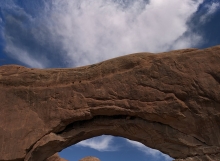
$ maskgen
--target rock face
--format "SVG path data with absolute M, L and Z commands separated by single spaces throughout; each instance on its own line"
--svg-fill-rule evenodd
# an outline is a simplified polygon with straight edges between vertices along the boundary
M 158 54 L 142 53 L 129 55 L 88 66 L 72 69 L 33 69 L 12 65 L 0 67 L 0 161 L 42 161 L 67 147 L 85 139 L 104 134 L 119 136 L 138 141 L 149 147 L 157 149 L 169 155 L 179 161 L 220 160 L 220 45 L 212 48 L 202 50 L 194 49 L 179 50 Z
M 57 153 L 52 156 L 46 159 L 46 161 L 68 161 L 64 159 L 59 157 L 58 153 Z
M 98 158 L 89 156 L 90 157 L 86 157 L 78 161 L 100 161 Z

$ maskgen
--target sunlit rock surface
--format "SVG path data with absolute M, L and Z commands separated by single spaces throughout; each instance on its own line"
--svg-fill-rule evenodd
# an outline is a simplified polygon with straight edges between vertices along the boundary
M 138 141 L 150 147 L 161 151 L 180 161 L 203 160 L 213 160 L 218 161 L 220 157 L 220 46 L 202 50 L 192 49 L 180 50 L 157 54 L 145 53 L 132 54 L 92 65 L 73 69 L 32 69 L 14 65 L 2 66 L 0 68 L 0 161 L 42 161 L 67 147 L 85 139 L 104 134 L 119 136 Z
M 95 157 L 89 156 L 84 158 L 83 158 L 78 161 L 99 161 L 101 160 Z

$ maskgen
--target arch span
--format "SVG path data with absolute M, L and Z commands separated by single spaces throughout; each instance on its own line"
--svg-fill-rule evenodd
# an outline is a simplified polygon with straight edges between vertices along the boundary
M 219 160 L 220 156 L 220 72 L 220 45 L 212 48 L 202 50 L 194 49 L 187 49 L 158 54 L 142 53 L 125 56 L 88 66 L 72 69 L 31 69 L 19 66 L 0 66 L 0 118 L 2 118 L 0 124 L 0 161 L 43 161 L 57 152 L 82 140 L 103 134 L 107 134 L 124 137 L 141 142 L 149 147 L 157 149 L 167 154 L 176 159 L 191 160 Z

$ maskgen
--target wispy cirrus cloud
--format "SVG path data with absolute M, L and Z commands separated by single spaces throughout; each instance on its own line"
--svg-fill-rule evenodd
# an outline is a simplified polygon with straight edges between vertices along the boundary
M 43 59 L 40 60 L 42 61 L 39 61 L 35 59 L 32 57 L 31 56 L 31 55 L 27 53 L 27 51 L 20 49 L 22 48 L 17 48 L 16 46 L 8 44 L 5 49 L 5 51 L 11 54 L 11 56 L 13 56 L 17 57 L 17 61 L 18 60 L 25 63 L 26 65 L 31 66 L 38 68 L 44 68 L 45 60 Z M 15 55 L 17 54 L 20 56 Z
M 89 0 L 71 0 L 40 0 L 36 2 L 26 0 L 22 0 L 22 5 L 16 1 L 4 1 L 0 5 L 3 20 L 5 47 L 5 53 L 27 65 L 33 67 L 69 67 L 80 66 L 95 63 L 107 59 L 131 53 L 147 51 L 148 52 L 160 52 L 175 49 L 192 47 L 200 43 L 201 39 L 200 35 L 192 32 L 187 24 L 191 17 L 197 10 L 200 4 L 202 4 L 203 0 L 110 0 L 99 0 L 95 1 Z M 19 48 L 25 55 L 15 51 L 9 48 Z M 184 35 L 187 31 L 190 34 Z M 24 57 L 26 57 L 33 59 L 31 60 Z
M 150 148 L 139 142 L 130 140 L 128 139 L 125 140 L 131 145 L 135 147 L 144 153 L 148 156 L 151 156 L 155 158 L 155 160 L 161 160 L 162 157 L 164 159 L 162 160 L 169 161 L 173 160 L 172 158 L 165 154 L 164 154 L 157 150 L 153 149 Z
M 103 136 L 96 137 L 82 141 L 76 144 L 75 146 L 78 146 L 87 147 L 100 151 L 116 151 L 118 149 L 117 146 L 113 146 L 112 144 L 113 140 L 113 136 L 105 135 L 101 135 Z
M 201 16 L 200 21 L 204 23 L 208 21 L 209 21 L 210 16 L 216 12 L 216 11 L 220 9 L 220 2 L 212 2 L 210 3 L 206 5 L 205 6 L 206 10 L 207 8 L 207 12 L 203 15 Z

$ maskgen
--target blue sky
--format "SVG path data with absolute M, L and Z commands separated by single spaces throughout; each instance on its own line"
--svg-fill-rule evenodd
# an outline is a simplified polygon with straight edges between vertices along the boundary
M 169 161 L 173 160 L 173 159 L 157 150 L 149 148 L 142 144 L 138 142 L 126 139 L 126 138 L 110 136 L 111 135 L 101 135 L 103 136 L 96 137 L 86 140 L 82 141 L 75 145 L 67 148 L 60 153 L 60 156 L 67 159 L 71 161 L 77 161 L 86 156 L 94 156 L 98 157 L 101 161 L 111 161 L 115 160 L 122 161 Z
M 214 46 L 220 44 L 220 0 L 95 0 L 26 0 L 0 0 L 0 65 L 13 64 L 17 64 L 29 67 L 39 68 L 74 67 L 91 64 L 122 55 L 139 52 L 155 52 L 155 53 L 177 49 L 188 48 L 204 48 Z M 77 161 L 84 156 L 91 155 L 99 157 L 103 161 L 117 160 L 136 161 L 156 160 L 161 161 L 169 158 L 136 142 L 131 142 L 124 138 L 108 136 L 101 136 L 94 139 L 85 141 L 68 148 L 60 153 L 61 156 L 73 161 Z

